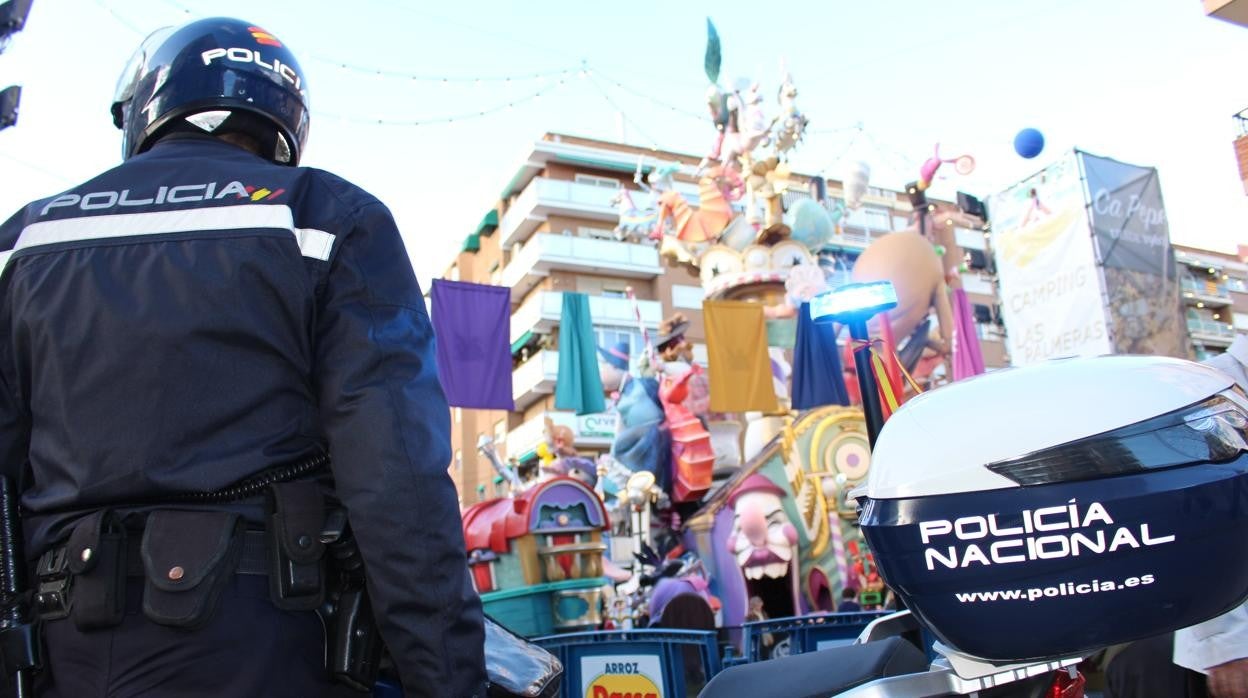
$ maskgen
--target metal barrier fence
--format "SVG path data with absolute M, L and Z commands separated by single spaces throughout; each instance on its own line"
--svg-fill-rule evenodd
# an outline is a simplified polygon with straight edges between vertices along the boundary
M 692 698 L 721 668 L 715 631 L 647 629 L 570 633 L 540 637 L 532 640 L 557 656 L 564 666 L 561 695 L 591 698 L 607 698 L 612 695 L 645 695 L 649 693 L 676 698 Z
M 887 611 L 822 614 L 754 621 L 742 624 L 744 656 L 730 663 L 754 662 L 788 654 L 800 654 L 853 643 L 869 622 L 893 612 Z

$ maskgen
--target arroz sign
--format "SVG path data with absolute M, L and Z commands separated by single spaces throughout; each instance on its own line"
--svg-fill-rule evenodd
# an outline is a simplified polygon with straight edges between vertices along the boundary
M 586 698 L 663 698 L 662 666 L 656 655 L 599 655 L 583 657 L 581 663 L 582 695 Z

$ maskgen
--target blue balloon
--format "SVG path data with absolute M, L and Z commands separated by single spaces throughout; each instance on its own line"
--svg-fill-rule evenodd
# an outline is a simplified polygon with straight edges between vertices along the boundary
M 1016 151 L 1021 157 L 1029 159 L 1035 157 L 1040 154 L 1044 147 L 1044 138 L 1042 133 L 1036 129 L 1032 128 L 1025 128 L 1016 135 L 1014 141 L 1014 147 Z

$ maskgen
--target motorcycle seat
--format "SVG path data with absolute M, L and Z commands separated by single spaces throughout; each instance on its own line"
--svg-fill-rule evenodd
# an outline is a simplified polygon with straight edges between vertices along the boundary
M 926 671 L 929 665 L 927 656 L 910 642 L 898 637 L 890 637 L 882 640 L 856 645 L 851 645 L 735 666 L 720 672 L 706 686 L 698 698 L 727 698 L 741 696 L 756 698 L 824 698 L 880 678 Z

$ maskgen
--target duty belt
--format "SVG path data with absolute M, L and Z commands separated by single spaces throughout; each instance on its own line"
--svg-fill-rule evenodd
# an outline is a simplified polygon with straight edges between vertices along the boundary
M 36 576 L 38 583 L 34 598 L 35 611 L 43 620 L 51 620 L 67 617 L 69 610 L 73 577 L 68 568 L 68 545 L 60 545 L 49 550 L 40 557 L 36 567 Z M 264 531 L 244 531 L 242 538 L 242 549 L 234 574 L 265 576 L 269 574 L 269 558 L 267 537 Z M 138 535 L 126 537 L 126 571 L 128 577 L 142 577 L 146 575 L 140 549 L 142 538 Z M 179 567 L 173 567 L 167 573 L 171 579 L 182 573 Z M 83 555 L 91 553 L 89 548 L 83 551 Z

